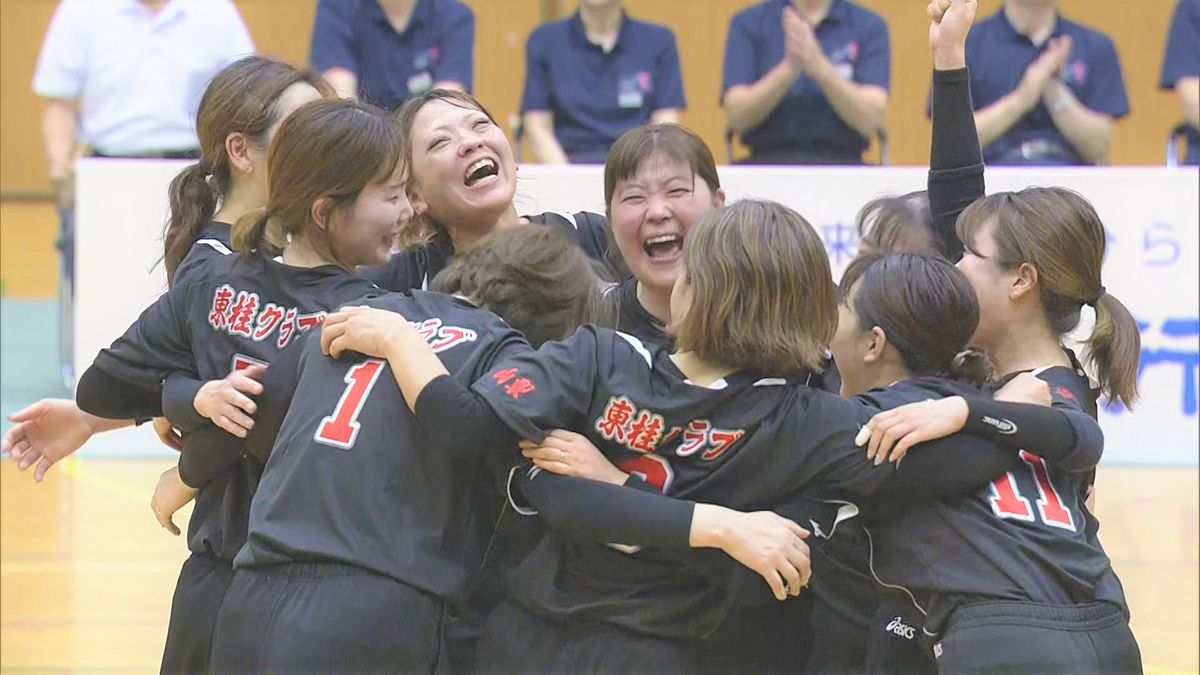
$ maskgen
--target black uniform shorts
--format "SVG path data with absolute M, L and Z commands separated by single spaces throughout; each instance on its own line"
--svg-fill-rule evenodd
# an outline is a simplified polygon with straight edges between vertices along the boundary
M 395 580 L 358 567 L 329 563 L 298 563 L 236 570 L 218 618 L 213 639 L 212 664 L 215 673 L 432 673 L 438 670 L 443 649 L 441 628 L 444 612 L 442 601 Z
M 940 640 L 933 644 L 933 653 L 940 674 L 1024 673 L 1085 675 L 1102 673 L 1125 674 L 1141 674 L 1142 668 L 1140 652 L 1122 609 L 1109 603 L 1098 602 L 1072 606 L 1059 606 L 1013 601 L 974 602 L 956 608 L 949 618 Z

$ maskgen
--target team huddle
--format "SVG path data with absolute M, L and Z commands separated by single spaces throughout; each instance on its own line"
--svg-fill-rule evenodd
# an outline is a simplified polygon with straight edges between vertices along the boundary
M 489 111 L 467 94 L 437 88 L 406 102 L 395 115 L 335 96 L 320 77 L 281 61 L 253 55 L 228 66 L 207 86 L 197 118 L 201 157 L 172 182 L 163 258 L 170 287 L 79 379 L 75 401 L 42 401 L 19 414 L 3 448 L 40 475 L 96 432 L 151 419 L 182 439 L 178 465 L 162 475 L 152 503 L 159 522 L 178 533 L 171 515 L 195 498 L 163 656 L 162 672 L 811 673 L 1142 672 L 1125 600 L 1088 504 L 1104 442 L 1096 418 L 1098 398 L 1134 403 L 1140 338 L 1131 315 L 1101 283 L 1105 230 L 1090 203 L 1072 191 L 1051 187 L 987 195 L 964 55 L 974 2 L 931 2 L 933 140 L 927 192 L 875 200 L 860 215 L 861 251 L 836 284 L 821 238 L 801 214 L 777 203 L 748 199 L 727 205 L 712 153 L 695 133 L 672 123 L 630 129 L 614 143 L 604 168 L 605 214 L 517 214 L 514 152 Z M 1096 314 L 1083 362 L 1062 343 L 1085 309 Z

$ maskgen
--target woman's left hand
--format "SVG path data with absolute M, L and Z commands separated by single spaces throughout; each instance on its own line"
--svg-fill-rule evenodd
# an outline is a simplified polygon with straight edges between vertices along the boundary
M 969 410 L 966 401 L 961 397 L 956 396 L 935 400 L 928 400 L 909 404 L 876 414 L 860 431 L 855 441 L 858 446 L 867 445 L 867 459 L 874 459 L 876 466 L 886 461 L 898 462 L 912 446 L 922 442 L 942 438 L 961 431 L 966 421 Z
M 526 440 L 520 441 L 523 456 L 532 460 L 537 467 L 558 474 L 608 482 L 622 486 L 628 478 L 627 474 L 616 467 L 584 436 L 570 431 L 555 429 L 540 444 Z

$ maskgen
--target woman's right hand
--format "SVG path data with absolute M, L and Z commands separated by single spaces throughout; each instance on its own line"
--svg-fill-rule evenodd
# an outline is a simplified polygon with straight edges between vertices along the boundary
M 43 399 L 8 416 L 14 424 L 0 442 L 0 451 L 10 455 L 17 461 L 18 469 L 23 471 L 35 465 L 34 480 L 40 483 L 48 470 L 56 463 L 77 451 L 95 432 L 93 422 L 96 418 L 80 410 L 73 400 L 66 399 Z
M 193 402 L 196 411 L 227 432 L 239 438 L 245 438 L 249 430 L 253 428 L 254 422 L 251 416 L 256 412 L 256 404 L 247 396 L 262 394 L 263 388 L 258 379 L 262 378 L 266 371 L 266 366 L 255 364 L 240 370 L 234 371 L 221 380 L 210 381 L 204 384 L 197 393 Z
M 803 541 L 810 533 L 794 522 L 769 511 L 747 513 L 709 504 L 697 504 L 693 513 L 691 543 L 693 547 L 709 547 L 720 548 L 737 561 L 760 575 L 769 585 L 776 599 L 783 600 L 789 595 L 796 596 L 807 583 L 812 572 L 808 545 Z
M 952 70 L 965 67 L 965 49 L 966 39 L 972 24 L 977 8 L 977 0 L 933 0 L 928 4 L 927 11 L 931 19 L 929 30 L 929 42 L 934 54 L 935 68 L 939 70 Z

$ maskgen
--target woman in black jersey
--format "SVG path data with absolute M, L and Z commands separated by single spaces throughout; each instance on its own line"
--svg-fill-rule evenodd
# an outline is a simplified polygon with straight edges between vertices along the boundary
M 905 589 L 910 610 L 916 608 L 938 672 L 1141 672 L 1139 650 L 1128 626 L 1128 612 L 1119 582 L 1097 537 L 1098 524 L 1084 502 L 1101 452 L 1096 446 L 1070 457 L 1049 457 L 1038 442 L 1021 453 L 1023 465 L 1001 477 L 980 494 L 909 513 L 878 531 L 876 569 L 891 585 Z M 983 194 L 983 169 L 973 122 L 963 48 L 976 3 L 940 0 L 930 5 L 935 65 L 933 99 L 934 136 L 930 182 L 931 201 L 950 246 L 966 252 L 959 264 L 980 295 L 981 319 L 974 341 L 993 352 L 1002 381 L 1030 372 L 1050 384 L 1056 407 L 1095 416 L 1097 395 L 1074 355 L 1062 345 L 1062 336 L 1077 326 L 1083 304 L 1094 307 L 1097 321 L 1087 345 L 1104 395 L 1131 404 L 1135 398 L 1139 340 L 1135 322 L 1122 305 L 1104 290 L 1100 277 L 1106 239 L 1098 216 L 1083 197 L 1060 188 L 1034 188 L 982 198 L 962 211 L 964 206 Z M 963 423 L 946 408 L 956 404 L 950 400 L 899 408 L 872 420 L 872 442 L 882 452 L 959 428 Z M 915 565 L 917 551 L 937 547 L 942 553 L 937 560 Z M 946 187 L 974 175 L 968 190 Z M 960 210 L 956 239 L 947 232 Z M 904 670 L 920 672 L 920 664 L 910 660 Z
M 682 277 L 672 298 L 676 317 L 683 313 L 680 345 L 697 345 L 705 353 L 650 351 L 632 337 L 586 328 L 565 342 L 501 363 L 475 387 L 493 413 L 473 409 L 472 398 L 439 390 L 427 409 L 456 410 L 451 420 L 422 419 L 423 426 L 449 434 L 467 420 L 494 435 L 545 436 L 544 429 L 563 426 L 588 435 L 622 471 L 640 476 L 639 483 L 690 500 L 700 497 L 737 508 L 822 495 L 833 484 L 860 495 L 872 492 L 890 476 L 918 474 L 951 458 L 973 457 L 961 473 L 980 472 L 974 484 L 951 471 L 951 489 L 961 491 L 1002 473 L 1015 460 L 1015 450 L 983 455 L 956 444 L 952 453 L 911 458 L 900 472 L 868 463 L 857 450 L 841 445 L 839 428 L 852 437 L 865 408 L 804 387 L 802 381 L 762 374 L 787 371 L 787 345 L 812 363 L 791 364 L 801 376 L 820 359 L 822 338 L 802 329 L 832 330 L 832 311 L 822 315 L 820 284 L 830 282 L 821 241 L 797 215 L 777 205 L 744 202 L 702 218 L 688 244 L 687 277 Z M 537 471 L 519 474 L 514 487 L 569 537 L 549 536 L 513 576 L 515 599 L 491 619 L 480 655 L 481 666 L 490 672 L 619 669 L 625 664 L 663 671 L 692 672 L 705 669 L 693 642 L 716 629 L 740 586 L 703 563 L 696 569 L 669 549 L 695 544 L 689 533 L 691 504 L 672 510 L 673 535 L 662 536 L 640 490 L 614 489 L 624 493 L 606 508 L 584 507 L 581 498 L 557 499 L 554 486 L 575 480 Z M 427 401 L 424 387 L 445 370 L 422 354 L 418 335 L 408 345 L 398 338 L 386 354 L 408 399 Z M 334 354 L 349 349 L 371 353 L 380 347 L 354 334 L 354 312 L 332 315 L 321 336 Z M 755 566 L 780 596 L 798 570 L 784 564 Z M 577 540 L 586 539 L 667 547 L 630 556 Z M 904 402 L 924 399 L 938 387 L 926 384 L 892 396 Z M 829 506 L 827 514 L 812 514 L 828 534 L 836 524 L 840 510 Z M 616 528 L 597 525 L 592 518 L 617 511 L 628 515 Z M 718 318 L 688 312 L 694 287 L 697 306 L 722 308 Z M 755 288 L 783 289 L 772 302 L 754 301 Z M 974 327 L 974 313 L 967 311 L 961 339 L 963 343 Z M 727 358 L 754 364 L 742 370 L 717 365 Z M 1052 417 L 1074 442 L 1069 420 L 1057 414 Z M 964 279 L 958 285 L 973 310 L 974 298 Z M 719 300 L 721 293 L 739 293 L 740 302 Z M 806 322 L 789 320 L 791 310 L 806 316 Z M 964 314 L 957 305 L 948 307 L 949 316 Z M 788 533 L 789 547 L 802 545 Z M 944 273 L 957 274 L 946 262 Z
M 230 253 L 229 229 L 243 214 L 262 207 L 266 201 L 266 149 L 282 121 L 303 103 L 333 95 L 325 81 L 312 72 L 269 57 L 257 55 L 242 58 L 218 72 L 206 88 L 198 106 L 196 126 L 201 158 L 174 177 L 168 191 L 170 212 L 163 234 L 164 249 L 163 262 L 169 286 L 178 274 L 214 256 Z M 13 415 L 14 426 L 4 435 L 4 452 L 11 452 L 21 470 L 36 465 L 35 479 L 40 480 L 53 464 L 79 449 L 93 434 L 130 425 L 133 420 L 108 420 L 85 414 L 70 400 L 44 399 Z M 158 417 L 154 424 L 161 439 L 178 449 L 178 436 Z
M 456 253 L 501 227 L 528 224 L 558 227 L 569 233 L 591 259 L 603 262 L 606 256 L 605 235 L 607 227 L 602 216 L 582 211 L 571 216 L 550 212 L 525 216 L 519 215 L 514 200 L 516 193 L 516 163 L 510 143 L 490 113 L 469 94 L 436 88 L 406 102 L 396 114 L 401 130 L 410 141 L 409 156 L 412 172 L 410 187 L 418 217 L 406 226 L 399 245 L 404 249 L 384 265 L 361 270 L 362 275 L 389 290 L 426 289 Z M 619 260 L 608 264 L 605 276 L 616 277 Z
M 285 120 L 269 150 L 269 190 L 265 208 L 245 214 L 233 228 L 233 246 L 246 254 L 217 256 L 189 270 L 109 348 L 104 350 L 80 380 L 76 398 L 81 409 L 100 417 L 125 418 L 143 414 L 161 398 L 161 382 L 171 372 L 192 373 L 207 381 L 252 364 L 265 365 L 296 336 L 318 325 L 326 310 L 379 289 L 351 274 L 358 265 L 385 261 L 398 234 L 398 222 L 412 214 L 404 189 L 403 142 L 396 126 L 384 112 L 363 104 L 338 100 L 307 103 Z M 160 518 L 168 526 L 170 514 L 195 495 L 198 501 L 189 525 L 188 544 L 192 554 L 180 572 L 163 670 L 206 670 L 212 629 L 219 605 L 232 575 L 231 561 L 245 540 L 248 509 L 261 469 L 254 459 L 241 459 L 200 490 L 190 489 L 186 447 L 178 471 L 165 473 L 155 494 Z M 134 396 L 115 395 L 133 388 Z
M 616 303 L 619 313 L 618 329 L 635 336 L 648 345 L 667 346 L 671 343 L 664 327 L 670 318 L 669 296 L 681 269 L 685 238 L 696 221 L 705 213 L 724 204 L 725 199 L 712 153 L 700 137 L 685 127 L 666 123 L 643 125 L 625 132 L 615 141 L 606 159 L 604 175 L 604 196 L 609 224 L 610 248 L 615 248 L 631 274 L 607 292 Z

